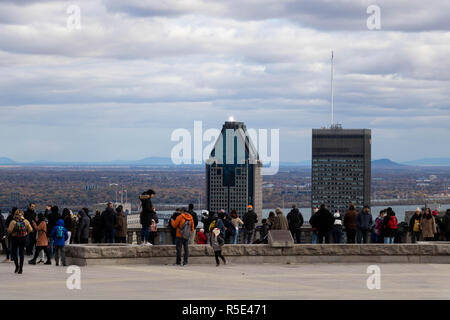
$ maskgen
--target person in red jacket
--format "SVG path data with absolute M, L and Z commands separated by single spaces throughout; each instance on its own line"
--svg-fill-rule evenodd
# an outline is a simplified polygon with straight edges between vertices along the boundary
M 182 208 L 181 213 L 175 220 L 171 218 L 171 224 L 173 228 L 176 228 L 176 237 L 175 241 L 176 249 L 176 265 L 181 266 L 181 251 L 182 245 L 184 248 L 184 255 L 183 266 L 188 264 L 189 249 L 188 247 L 189 243 L 189 239 L 194 230 L 194 224 L 193 217 L 188 213 L 186 213 L 186 208 Z M 184 223 L 189 223 L 189 227 L 187 224 Z
M 206 244 L 207 240 L 207 238 L 205 234 L 204 233 L 204 229 L 200 229 L 200 230 L 197 235 L 198 243 L 199 244 Z

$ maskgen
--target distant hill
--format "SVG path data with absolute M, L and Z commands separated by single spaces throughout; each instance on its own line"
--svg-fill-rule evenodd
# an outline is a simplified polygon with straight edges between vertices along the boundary
M 9 158 L 5 157 L 0 157 L 0 165 L 16 164 L 14 163 L 17 163 L 13 160 Z
M 393 168 L 406 167 L 406 165 L 400 164 L 393 161 L 389 159 L 385 158 L 382 159 L 374 160 L 371 162 L 372 168 Z
M 424 158 L 420 159 L 410 161 L 404 162 L 403 163 L 403 164 L 415 166 L 450 166 L 450 158 Z

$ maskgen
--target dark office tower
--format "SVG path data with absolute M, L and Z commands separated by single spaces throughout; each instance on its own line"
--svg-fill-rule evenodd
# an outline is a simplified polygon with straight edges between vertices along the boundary
M 221 133 L 216 142 L 206 163 L 207 205 L 208 210 L 217 212 L 223 209 L 229 212 L 234 209 L 241 218 L 247 210 L 247 205 L 252 205 L 258 217 L 258 221 L 261 222 L 262 208 L 262 165 L 259 159 L 257 151 L 248 135 L 246 127 L 243 122 L 227 121 L 223 126 Z
M 371 129 L 343 129 L 339 125 L 335 125 L 328 129 L 312 129 L 312 206 L 318 206 L 324 202 L 330 210 L 339 209 L 341 212 L 347 209 L 350 202 L 354 203 L 356 208 L 360 209 L 365 205 L 370 205 L 371 165 Z

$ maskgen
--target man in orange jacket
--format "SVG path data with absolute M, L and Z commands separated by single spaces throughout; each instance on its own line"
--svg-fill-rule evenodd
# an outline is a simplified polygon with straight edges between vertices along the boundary
M 182 245 L 184 248 L 184 255 L 183 266 L 188 264 L 189 248 L 188 250 L 189 238 L 190 234 L 192 234 L 194 230 L 194 222 L 192 216 L 188 213 L 186 213 L 186 208 L 182 208 L 181 213 L 175 220 L 171 219 L 171 224 L 173 228 L 176 228 L 176 237 L 175 241 L 176 249 L 176 265 L 181 266 L 181 251 Z M 187 222 L 189 222 L 189 229 L 183 231 L 183 225 Z

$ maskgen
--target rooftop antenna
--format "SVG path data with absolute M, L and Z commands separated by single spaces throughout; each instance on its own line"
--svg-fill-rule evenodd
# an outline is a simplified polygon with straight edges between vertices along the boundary
M 331 53 L 331 127 L 333 127 L 334 123 L 334 103 L 333 86 L 333 59 L 334 55 L 333 54 L 333 50 Z

